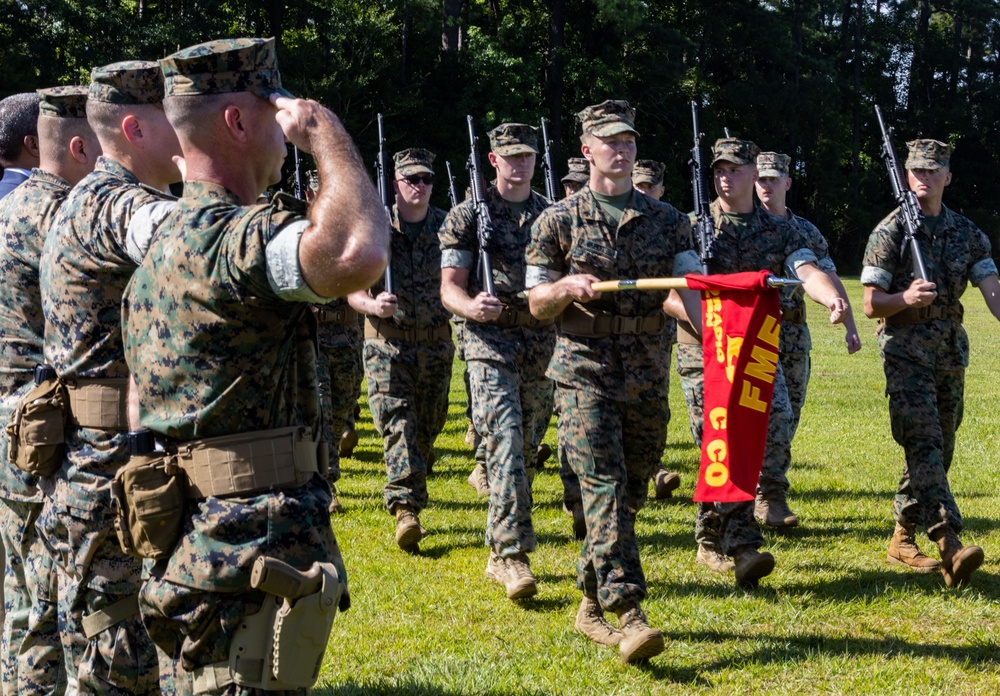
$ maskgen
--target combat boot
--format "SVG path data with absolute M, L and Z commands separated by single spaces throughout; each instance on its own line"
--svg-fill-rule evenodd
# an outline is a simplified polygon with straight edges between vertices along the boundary
M 735 570 L 735 564 L 730 558 L 723 553 L 719 547 L 712 544 L 699 544 L 696 558 L 696 562 L 707 567 L 714 573 L 722 574 Z
M 759 523 L 770 527 L 781 528 L 796 527 L 799 523 L 799 519 L 789 508 L 784 493 L 776 494 L 766 497 L 758 492 L 754 506 L 754 515 Z
M 489 496 L 490 490 L 486 470 L 485 463 L 477 462 L 474 468 L 467 479 L 467 483 L 477 491 L 480 495 Z
M 735 577 L 737 586 L 749 589 L 753 589 L 757 587 L 760 579 L 768 575 L 774 570 L 775 560 L 772 554 L 768 552 L 759 552 L 750 544 L 737 549 L 734 558 Z
M 973 571 L 979 568 L 984 559 L 984 552 L 979 546 L 963 546 L 956 533 L 950 527 L 946 527 L 935 533 L 934 539 L 941 553 L 941 569 L 947 587 L 958 587 L 965 583 Z
M 530 564 L 526 553 L 519 553 L 512 556 L 503 556 L 491 551 L 485 574 L 499 583 L 505 586 L 508 598 L 512 600 L 529 598 L 537 594 L 537 585 L 534 577 L 530 569 Z
M 409 506 L 400 505 L 395 507 L 394 512 L 396 520 L 396 530 L 395 535 L 397 544 L 400 549 L 410 553 L 419 552 L 419 543 L 424 535 L 425 530 L 421 526 L 417 515 Z
M 596 598 L 584 596 L 579 607 L 575 622 L 575 630 L 596 643 L 606 646 L 618 646 L 622 639 L 622 633 L 605 620 L 604 611 L 600 606 Z
M 352 456 L 359 439 L 356 431 L 353 426 L 347 426 L 343 432 L 339 445 L 339 455 L 343 458 Z
M 671 497 L 673 491 L 679 487 L 681 482 L 680 475 L 674 472 L 669 472 L 661 465 L 654 474 L 654 496 L 656 500 L 663 500 Z
M 331 492 L 331 501 L 328 507 L 329 514 L 340 514 L 344 512 L 343 506 L 338 498 L 336 489 L 334 484 L 330 482 Z
M 640 607 L 636 606 L 630 609 L 619 612 L 619 623 L 622 637 L 619 643 L 620 655 L 623 663 L 629 664 L 650 658 L 662 652 L 664 648 L 664 638 L 661 631 L 649 627 L 646 617 Z
M 466 445 L 470 446 L 474 450 L 478 449 L 481 439 L 471 420 L 468 424 L 466 435 L 464 441 Z
M 926 573 L 937 571 L 940 567 L 940 563 L 924 554 L 919 548 L 915 540 L 915 527 L 911 525 L 903 525 L 897 521 L 894 533 L 889 546 L 887 558 L 889 563 L 906 565 L 918 572 Z
M 552 455 L 551 447 L 546 443 L 541 443 L 536 450 L 536 457 L 535 466 L 536 470 L 542 470 L 545 464 Z

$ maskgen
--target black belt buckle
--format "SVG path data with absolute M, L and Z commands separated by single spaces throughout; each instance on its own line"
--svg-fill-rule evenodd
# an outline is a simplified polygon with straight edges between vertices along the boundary
M 130 456 L 137 456 L 146 454 L 155 451 L 155 437 L 153 431 L 147 428 L 142 428 L 138 430 L 128 432 L 127 437 L 128 449 Z
M 35 385 L 40 385 L 46 381 L 57 378 L 56 370 L 52 366 L 45 364 L 37 364 L 34 369 L 33 377 Z

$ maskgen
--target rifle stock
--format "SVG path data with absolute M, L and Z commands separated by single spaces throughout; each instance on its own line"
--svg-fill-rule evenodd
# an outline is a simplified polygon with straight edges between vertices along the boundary
M 915 277 L 924 280 L 930 280 L 916 235 L 923 222 L 923 215 L 915 194 L 906 184 L 900 171 L 896 152 L 892 141 L 893 129 L 886 127 L 880 108 L 876 104 L 875 109 L 882 137 L 882 156 L 887 168 L 894 195 L 899 208 L 904 230 L 904 240 L 900 252 L 902 257 L 908 247 L 910 247 L 913 273 Z
M 471 201 L 476 217 L 478 244 L 479 249 L 478 266 L 484 291 L 495 298 L 491 258 L 489 249 L 493 232 L 493 226 L 488 207 L 485 200 L 485 189 L 478 149 L 478 140 L 475 133 L 473 116 L 469 115 L 467 119 L 471 153 L 467 165 L 470 175 Z

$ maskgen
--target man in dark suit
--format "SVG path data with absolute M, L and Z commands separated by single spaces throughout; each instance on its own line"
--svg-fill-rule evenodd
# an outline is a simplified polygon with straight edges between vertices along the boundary
M 37 122 L 39 112 L 38 97 L 34 92 L 11 95 L 0 101 L 0 166 L 4 172 L 0 184 L 0 198 L 2 198 L 30 176 L 31 169 L 39 165 Z

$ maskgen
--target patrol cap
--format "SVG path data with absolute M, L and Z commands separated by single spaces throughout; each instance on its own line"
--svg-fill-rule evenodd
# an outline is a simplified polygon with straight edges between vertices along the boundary
M 589 183 L 589 173 L 590 169 L 588 160 L 584 158 L 570 158 L 568 161 L 568 173 L 561 179 L 561 183 L 573 182 L 582 183 Z
M 57 118 L 86 118 L 85 107 L 89 91 L 88 86 L 61 86 L 37 90 L 39 101 L 39 115 Z
M 431 166 L 435 158 L 435 154 L 425 149 L 419 148 L 409 148 L 395 153 L 394 158 L 395 171 L 398 176 L 404 177 L 420 173 L 435 174 Z
M 761 150 L 751 141 L 734 138 L 723 138 L 717 140 L 712 150 L 713 157 L 711 167 L 720 161 L 726 161 L 740 165 L 755 164 L 757 156 Z
M 164 83 L 163 74 L 158 63 L 151 61 L 123 61 L 92 69 L 88 100 L 95 102 L 102 102 L 121 105 L 140 105 L 161 103 L 164 95 Z
M 906 169 L 925 169 L 934 170 L 944 168 L 949 165 L 952 150 L 951 146 L 943 142 L 931 139 L 919 139 L 908 142 L 907 146 L 909 151 L 907 159 L 904 165 Z
M 763 178 L 774 178 L 787 177 L 789 173 L 790 156 L 781 153 L 771 152 L 765 152 L 758 155 L 756 159 L 759 176 Z
M 647 183 L 655 186 L 662 183 L 665 170 L 665 164 L 654 160 L 638 160 L 635 165 L 632 172 L 632 177 L 633 183 Z
M 635 111 L 625 100 L 607 100 L 599 104 L 588 106 L 576 115 L 581 124 L 582 133 L 592 133 L 599 137 L 607 137 L 621 133 L 630 132 L 637 136 L 640 134 L 634 129 Z
M 537 142 L 537 128 L 526 124 L 514 123 L 503 123 L 489 132 L 489 137 L 492 151 L 501 156 L 532 153 L 539 154 Z
M 291 93 L 281 87 L 274 37 L 266 39 L 254 38 L 220 39 L 207 42 L 183 49 L 159 61 L 165 80 L 165 96 L 183 96 L 251 92 L 267 100 L 273 92 L 286 97 L 292 97 Z

